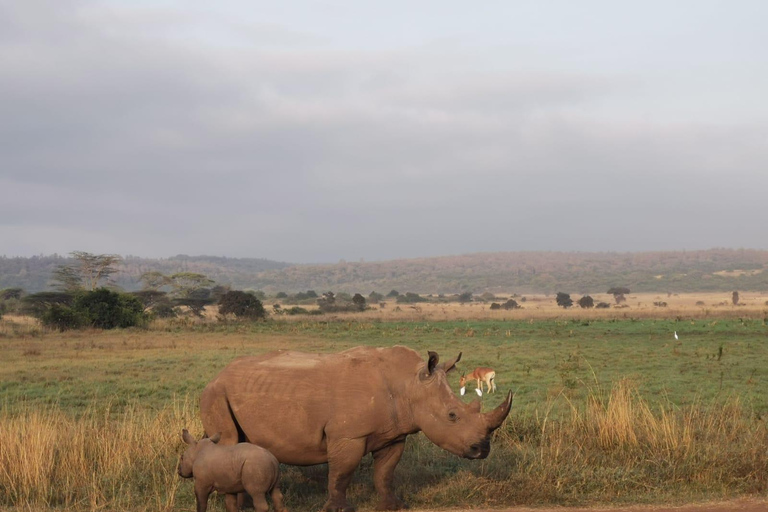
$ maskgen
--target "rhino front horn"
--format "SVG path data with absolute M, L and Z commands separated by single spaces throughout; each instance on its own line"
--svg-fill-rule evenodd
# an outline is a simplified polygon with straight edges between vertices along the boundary
M 511 406 L 514 394 L 511 390 L 510 390 L 505 401 L 492 411 L 485 414 L 489 430 L 491 431 L 499 428 L 511 410 Z

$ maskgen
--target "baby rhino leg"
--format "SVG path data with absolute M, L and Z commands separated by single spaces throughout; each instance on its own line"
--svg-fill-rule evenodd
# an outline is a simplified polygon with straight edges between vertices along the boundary
M 271 492 L 271 496 L 275 512 L 288 512 L 284 505 L 283 496 L 281 492 L 278 484 L 276 483 Z

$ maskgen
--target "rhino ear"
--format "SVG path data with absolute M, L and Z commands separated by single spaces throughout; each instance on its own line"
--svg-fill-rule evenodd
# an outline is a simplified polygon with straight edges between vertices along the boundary
M 217 444 L 221 439 L 221 432 L 217 432 L 217 433 L 213 435 L 210 439 L 212 443 Z
M 452 370 L 456 369 L 455 365 L 460 361 L 462 355 L 461 351 L 456 358 L 455 360 L 450 360 L 446 362 L 439 365 L 437 367 L 442 369 L 447 373 L 451 372 Z
M 193 436 L 189 433 L 187 429 L 183 429 L 182 434 L 182 438 L 185 443 L 189 445 L 193 445 L 197 442 L 196 441 Z
M 428 351 L 428 355 L 429 357 L 427 367 L 427 374 L 431 376 L 439 360 L 439 357 L 437 353 L 432 351 Z

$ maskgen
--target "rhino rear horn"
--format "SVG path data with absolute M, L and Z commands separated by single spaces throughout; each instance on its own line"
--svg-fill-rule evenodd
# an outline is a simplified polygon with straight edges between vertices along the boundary
M 510 390 L 505 401 L 492 411 L 485 414 L 489 430 L 492 431 L 500 427 L 503 422 L 506 418 L 510 411 L 514 393 Z

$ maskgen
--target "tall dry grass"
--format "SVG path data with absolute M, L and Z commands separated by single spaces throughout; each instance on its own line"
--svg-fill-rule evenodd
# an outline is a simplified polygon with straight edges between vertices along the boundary
M 173 510 L 177 505 L 177 493 L 180 481 L 174 470 L 179 451 L 181 427 L 197 423 L 190 400 L 183 400 L 158 411 L 146 410 L 134 407 L 116 417 L 109 408 L 88 410 L 78 418 L 72 417 L 57 407 L 23 409 L 10 415 L 5 407 L 0 414 L 0 506 L 12 506 L 35 510 L 54 508 L 89 510 Z
M 655 409 L 625 380 L 606 391 L 595 389 L 583 404 L 570 403 L 570 414 L 555 419 L 549 414 L 557 400 L 567 400 L 565 394 L 521 417 L 514 412 L 496 435 L 491 456 L 483 461 L 466 461 L 444 452 L 419 435 L 412 438 L 396 474 L 397 491 L 414 505 L 427 508 L 462 506 L 507 506 L 519 504 L 582 504 L 724 498 L 765 493 L 768 483 L 768 432 L 764 421 L 745 410 L 737 399 L 712 406 L 700 403 L 681 409 L 664 406 Z M 175 471 L 180 446 L 180 428 L 200 425 L 191 400 L 185 399 L 156 411 L 133 408 L 118 416 L 108 409 L 91 409 L 76 419 L 55 408 L 0 412 L 0 507 L 16 507 L 32 510 L 55 508 L 83 510 L 189 510 L 193 502 L 191 487 L 180 480 Z M 283 486 L 291 510 L 316 510 L 326 498 L 324 468 L 285 468 Z M 365 510 L 376 503 L 371 481 L 371 457 L 367 457 L 350 489 L 350 498 Z

